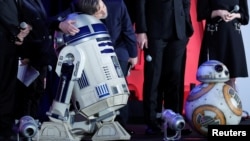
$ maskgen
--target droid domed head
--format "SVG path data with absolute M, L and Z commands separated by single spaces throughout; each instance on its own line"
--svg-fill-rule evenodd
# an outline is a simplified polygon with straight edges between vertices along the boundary
M 71 44 L 75 45 L 91 39 L 93 38 L 93 35 L 95 35 L 101 38 L 101 37 L 106 38 L 111 36 L 109 35 L 106 27 L 100 20 L 95 17 L 91 15 L 78 13 L 71 13 L 64 19 L 67 20 L 73 20 L 75 21 L 74 25 L 81 30 L 80 31 L 80 32 L 73 36 L 72 36 L 68 34 L 64 34 L 63 32 L 59 31 L 55 31 L 54 36 L 54 48 L 57 54 L 59 54 L 62 49 L 63 48 L 68 45 Z
M 229 73 L 228 69 L 222 62 L 215 60 L 209 60 L 200 65 L 197 72 L 196 77 L 198 81 L 208 83 L 212 82 L 213 83 L 221 82 L 225 82 L 229 80 Z

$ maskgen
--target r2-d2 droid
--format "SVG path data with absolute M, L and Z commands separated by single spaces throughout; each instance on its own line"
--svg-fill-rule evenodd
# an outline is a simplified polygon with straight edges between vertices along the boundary
M 236 91 L 230 86 L 225 83 L 229 80 L 229 72 L 226 66 L 222 63 L 216 60 L 210 60 L 203 63 L 198 69 L 196 77 L 201 83 L 192 89 L 186 100 L 185 109 L 186 116 L 191 126 L 199 133 L 206 136 L 208 132 L 208 125 L 236 125 L 240 122 L 242 114 L 242 104 L 240 99 Z
M 56 50 L 58 51 L 58 60 L 56 68 L 56 72 L 60 78 L 57 94 L 49 111 L 47 114 L 50 120 L 49 122 L 43 122 L 39 135 L 40 141 L 50 141 L 54 140 L 67 141 L 78 141 L 86 137 L 86 134 L 91 135 L 93 141 L 112 140 L 130 140 L 130 136 L 120 124 L 113 119 L 118 115 L 116 111 L 126 105 L 129 95 L 129 90 L 110 39 L 108 32 L 104 24 L 99 20 L 92 16 L 83 14 L 78 14 L 74 13 L 69 15 L 68 18 L 76 21 L 76 25 L 80 30 L 80 32 L 74 36 L 66 35 L 58 31 L 55 38 L 57 42 Z M 71 105 L 74 107 L 72 111 Z

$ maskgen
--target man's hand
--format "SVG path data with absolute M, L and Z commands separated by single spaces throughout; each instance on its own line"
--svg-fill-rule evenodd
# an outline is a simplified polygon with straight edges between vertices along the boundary
M 140 33 L 138 34 L 137 35 L 137 44 L 140 49 L 148 48 L 148 41 L 146 33 Z
M 60 21 L 59 28 L 63 33 L 68 34 L 73 36 L 79 32 L 80 31 L 75 25 L 76 21 L 72 20 L 66 20 L 61 22 Z
M 135 66 L 138 62 L 138 57 L 134 57 L 136 58 L 129 58 L 128 62 L 131 64 L 131 68 L 135 67 Z
M 20 60 L 20 65 L 28 65 L 30 61 L 28 58 L 23 58 L 25 59 Z
M 28 35 L 32 29 L 33 28 L 29 25 L 27 25 L 27 27 L 23 29 L 22 28 L 17 36 L 18 40 L 15 41 L 15 44 L 18 45 L 22 45 L 23 41 L 26 36 L 28 36 Z

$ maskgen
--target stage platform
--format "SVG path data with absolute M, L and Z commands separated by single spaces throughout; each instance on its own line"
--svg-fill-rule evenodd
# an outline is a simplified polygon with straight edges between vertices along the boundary
M 143 117 L 134 117 L 129 119 L 128 129 L 133 131 L 136 132 L 132 135 L 131 136 L 131 140 L 129 141 L 164 141 L 164 136 L 163 134 L 155 135 L 146 135 L 145 133 L 145 129 L 147 128 L 145 124 L 144 125 L 144 121 Z M 189 129 L 193 132 L 191 134 L 187 135 L 182 135 L 182 138 L 178 141 L 208 141 L 206 137 L 198 133 L 190 127 L 188 123 L 186 123 L 186 125 L 184 129 Z M 240 124 L 245 125 L 250 125 L 250 117 L 245 117 L 241 120 Z M 81 141 L 92 141 L 89 139 L 85 139 Z
M 144 124 L 140 123 L 131 123 L 128 125 L 128 129 L 133 130 L 135 132 L 132 136 L 131 134 L 131 140 L 129 141 L 164 141 L 164 136 L 163 134 L 157 135 L 145 135 L 145 131 L 146 127 Z M 189 129 L 193 132 L 191 134 L 187 135 L 182 135 L 182 138 L 178 141 L 208 141 L 206 137 L 197 133 L 197 132 L 188 126 L 188 123 L 184 129 Z M 250 125 L 250 118 L 243 118 L 240 124 L 245 125 Z M 84 141 L 92 141 L 90 140 L 81 140 Z M 142 120 L 143 122 L 143 119 Z
M 131 140 L 132 141 L 163 141 L 164 135 L 145 135 L 145 131 L 146 127 L 145 125 L 141 123 L 140 124 L 132 123 L 134 124 L 129 124 L 128 128 L 136 132 L 132 135 Z M 191 128 L 190 128 L 188 124 L 187 123 L 185 129 L 191 129 L 192 131 L 192 133 L 188 135 L 182 135 L 182 137 L 180 141 L 207 141 L 207 138 L 202 135 L 198 134 L 196 131 Z M 240 124 L 245 125 L 250 125 L 250 117 L 246 118 L 243 118 Z
M 129 141 L 163 141 L 164 136 L 163 134 L 155 135 L 145 135 L 145 131 L 146 127 L 145 124 L 141 123 L 143 122 L 143 119 L 130 119 L 130 123 L 128 125 L 128 129 L 129 129 L 135 132 L 132 136 L 131 134 L 131 140 Z M 191 128 L 190 128 L 187 123 L 186 126 L 184 129 L 191 129 L 192 131 L 192 133 L 188 135 L 182 135 L 182 138 L 178 141 L 207 141 L 207 138 L 199 134 Z M 246 117 L 248 118 L 243 118 L 240 124 L 245 125 L 250 125 L 250 117 Z M 18 139 L 16 136 L 13 136 L 11 140 L 8 141 L 26 141 L 28 141 L 22 138 L 19 138 L 19 140 Z M 86 138 L 82 140 L 80 141 L 91 141 L 91 139 Z M 5 140 L 1 140 L 0 138 L 0 141 L 7 141 Z

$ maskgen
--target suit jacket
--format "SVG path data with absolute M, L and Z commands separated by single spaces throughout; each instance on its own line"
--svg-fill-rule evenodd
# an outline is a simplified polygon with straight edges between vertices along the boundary
M 136 32 L 139 33 L 147 33 L 148 37 L 155 38 L 159 38 L 168 39 L 173 38 L 184 39 L 192 35 L 193 33 L 193 29 L 191 20 L 190 15 L 190 0 L 137 0 L 136 3 Z
M 13 44 L 12 44 L 20 30 L 19 27 L 19 23 L 20 23 L 18 19 L 18 10 L 16 5 L 15 0 L 0 0 L 0 44 L 1 42 L 0 49 L 0 54 L 11 54 L 16 53 L 14 47 L 10 47 L 10 45 L 15 45 Z
M 108 13 L 108 17 L 104 20 L 102 20 L 106 26 L 108 30 L 111 37 L 111 40 L 115 49 L 118 59 L 124 61 L 128 61 L 129 57 L 133 58 L 137 57 L 137 52 L 136 39 L 135 32 L 128 13 L 125 3 L 121 0 L 104 0 L 102 1 L 106 4 Z
M 20 7 L 21 7 L 20 9 L 22 12 L 21 16 L 22 20 L 29 24 L 33 27 L 34 31 L 33 29 L 34 32 L 31 31 L 31 35 L 33 39 L 33 40 L 37 40 L 37 41 L 42 39 L 44 35 L 45 36 L 46 36 L 50 33 L 48 33 L 49 26 L 47 23 L 47 15 L 42 3 L 41 2 L 40 0 L 20 0 L 21 2 Z
M 30 64 L 35 67 L 37 66 L 37 67 L 45 65 L 55 65 L 53 64 L 55 61 L 56 55 L 54 54 L 54 50 L 52 44 L 52 31 L 50 31 L 50 22 L 47 16 L 47 14 L 45 10 L 41 1 L 39 0 L 20 0 L 21 19 L 32 26 L 32 30 L 28 36 L 26 38 L 23 45 L 23 49 L 20 51 L 22 57 L 30 58 Z M 54 61 L 53 63 L 51 62 Z

